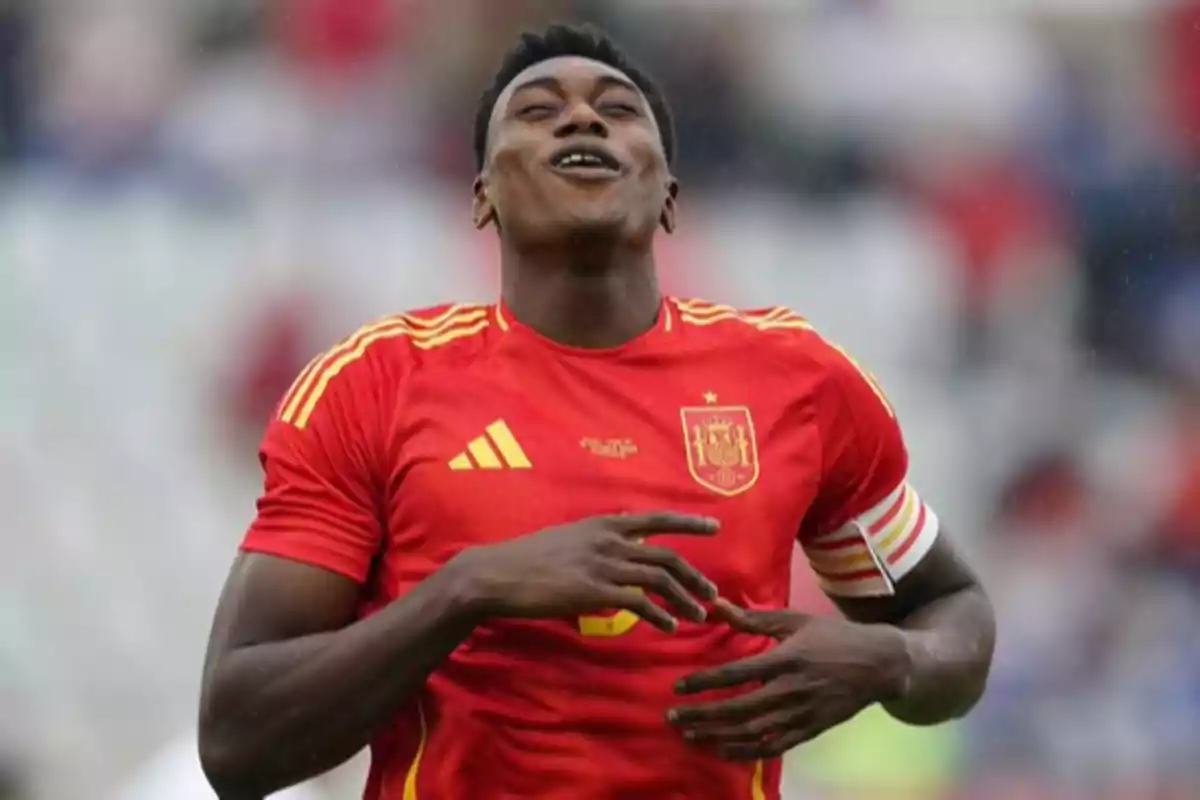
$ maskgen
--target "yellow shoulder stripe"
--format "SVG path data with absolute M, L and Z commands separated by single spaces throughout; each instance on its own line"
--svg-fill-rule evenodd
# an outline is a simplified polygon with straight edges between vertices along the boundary
M 812 330 L 812 326 L 802 317 L 787 307 L 777 307 L 764 312 L 754 312 L 746 314 L 746 320 L 752 325 L 760 330 L 785 329 Z
M 677 302 L 677 306 L 682 313 L 699 316 L 704 316 L 715 313 L 732 312 L 736 313 L 736 309 L 729 305 L 714 303 L 698 300 L 682 300 Z
M 856 359 L 840 346 L 833 342 L 821 337 L 825 343 L 844 358 L 860 375 L 885 408 L 889 416 L 896 418 L 895 410 L 877 378 Z
M 414 346 L 424 350 L 429 350 L 460 338 L 477 334 L 488 326 L 486 307 L 456 306 L 429 320 L 405 314 L 389 317 L 363 327 L 345 340 L 316 358 L 301 374 L 280 405 L 279 420 L 303 429 L 331 381 L 348 366 L 363 357 L 371 345 L 379 341 L 403 336 L 411 339 Z
M 798 316 L 790 308 L 779 306 L 765 310 L 758 310 L 745 312 L 746 318 L 755 323 L 761 323 Z
M 280 417 L 291 404 L 302 386 L 306 385 L 310 375 L 318 366 L 321 361 L 325 358 L 326 353 L 320 353 L 310 361 L 298 375 L 283 396 L 277 407 L 277 413 Z
M 736 311 L 727 311 L 718 312 L 705 316 L 699 316 L 681 311 L 680 316 L 680 321 L 696 326 L 706 326 L 729 320 L 741 320 L 742 318 Z
M 345 348 L 354 346 L 363 337 L 394 322 L 397 317 L 388 317 L 363 327 L 334 347 L 318 355 L 301 374 L 285 397 L 279 416 L 282 421 L 290 422 L 295 415 L 302 401 L 317 380 L 324 364 L 342 352 Z
M 751 326 L 760 331 L 782 330 L 817 331 L 807 320 L 787 307 L 781 306 L 759 311 L 739 311 L 730 306 L 699 300 L 677 300 L 673 300 L 679 311 L 679 317 L 682 322 L 701 327 L 727 321 L 737 321 Z M 891 416 L 895 416 L 894 410 L 876 377 L 841 347 L 820 337 L 857 370 Z
M 696 300 L 676 301 L 681 321 L 697 326 L 707 326 L 726 321 L 738 321 L 752 326 L 759 330 L 791 329 L 800 330 L 811 330 L 812 326 L 802 317 L 786 307 L 778 307 L 762 311 L 747 312 L 738 310 L 730 306 Z
M 486 307 L 472 304 L 456 304 L 437 315 L 431 318 L 425 318 L 409 313 L 399 315 L 399 318 L 418 328 L 427 329 L 439 327 L 451 320 L 464 315 L 470 315 L 472 319 L 484 317 L 487 313 Z
M 729 320 L 735 320 L 740 318 L 737 310 L 731 306 L 700 300 L 693 299 L 691 300 L 676 300 L 675 304 L 679 312 L 680 321 L 697 326 L 706 326 Z
M 430 331 L 419 331 L 413 330 L 409 332 L 414 346 L 423 350 L 431 350 L 459 339 L 476 335 L 488 327 L 490 323 L 486 316 L 475 318 L 464 316 L 453 320 L 454 326 L 447 325 Z M 486 310 L 480 313 L 486 315 Z

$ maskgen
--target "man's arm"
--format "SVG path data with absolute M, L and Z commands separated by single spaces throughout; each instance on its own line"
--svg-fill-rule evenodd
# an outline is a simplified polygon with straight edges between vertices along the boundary
M 761 687 L 729 699 L 676 707 L 667 717 L 688 740 L 714 747 L 725 757 L 737 760 L 772 759 L 848 720 L 869 706 L 879 702 L 898 720 L 917 725 L 935 724 L 965 715 L 984 692 L 995 630 L 990 604 L 944 538 L 938 540 L 911 574 L 901 580 L 893 599 L 836 600 L 850 619 L 816 617 L 794 611 L 756 611 L 739 608 L 722 599 L 716 604 L 714 617 L 741 631 L 776 638 L 780 645 L 760 655 L 683 679 L 676 690 L 685 695 L 749 685 Z
M 453 568 L 444 569 L 374 616 L 352 624 L 360 593 L 357 582 L 322 569 L 261 554 L 242 554 L 235 563 L 219 602 L 204 671 L 200 721 L 200 755 L 205 772 L 222 799 L 258 798 L 336 767 L 358 751 L 415 696 L 427 677 L 472 631 L 475 623 L 463 586 Z
M 730 758 L 771 758 L 849 719 L 871 704 L 880 703 L 896 718 L 912 724 L 935 724 L 966 714 L 982 695 L 991 661 L 995 632 L 992 608 L 973 574 L 958 558 L 937 517 L 908 482 L 908 454 L 893 410 L 875 379 L 837 348 L 811 347 L 806 351 L 824 367 L 823 390 L 803 410 L 813 405 L 820 430 L 821 468 L 817 491 L 798 536 L 818 582 L 848 619 L 821 618 L 787 611 L 754 611 L 720 603 L 717 615 L 739 630 L 779 638 L 780 646 L 762 655 L 685 678 L 678 691 L 686 695 L 762 682 L 762 688 L 728 700 L 678 707 L 669 718 L 690 739 L 711 744 Z
M 897 585 L 893 596 L 865 598 L 833 597 L 844 616 L 859 623 L 892 625 L 902 632 L 903 656 L 897 694 L 882 703 L 893 717 L 912 725 L 930 725 L 963 716 L 978 702 L 985 688 L 995 643 L 995 620 L 991 604 L 972 570 L 963 562 L 943 530 L 924 558 Z
M 380 408 L 395 401 L 379 393 L 400 383 L 395 364 L 365 350 L 361 332 L 311 363 L 281 402 L 267 428 L 260 454 L 265 479 L 258 509 L 224 589 L 214 620 L 204 671 L 200 712 L 200 755 L 205 772 L 222 798 L 258 798 L 335 767 L 363 747 L 376 732 L 412 702 L 429 672 L 469 635 L 474 623 L 453 570 L 438 573 L 369 619 L 355 622 L 365 583 L 385 540 L 381 503 L 382 445 Z
M 762 687 L 726 700 L 676 707 L 667 717 L 689 740 L 715 747 L 724 756 L 735 760 L 774 758 L 844 722 L 878 702 L 895 718 L 913 725 L 932 725 L 965 715 L 983 694 L 992 655 L 995 629 L 991 605 L 968 569 L 960 562 L 944 534 L 936 539 L 913 570 L 897 582 L 894 596 L 865 599 L 834 597 L 847 619 L 816 617 L 792 611 L 756 611 L 739 608 L 721 599 L 713 616 L 740 631 L 777 638 L 779 646 L 760 655 L 683 679 L 676 690 L 684 695 L 757 684 Z
M 665 513 L 592 518 L 498 544 L 464 551 L 402 598 L 370 618 L 351 624 L 360 594 L 356 582 L 323 570 L 263 555 L 243 555 L 235 565 L 218 610 L 204 676 L 200 748 L 205 772 L 223 799 L 258 798 L 329 769 L 349 758 L 416 696 L 429 674 L 463 642 L 481 620 L 494 617 L 557 618 L 613 608 L 629 610 L 663 630 L 674 631 L 676 620 L 645 593 L 653 592 L 684 617 L 700 622 L 706 613 L 695 598 L 716 599 L 715 587 L 671 551 L 634 543 L 659 534 L 712 536 L 719 529 L 714 520 Z
M 914 724 L 933 724 L 963 715 L 972 708 L 982 694 L 990 665 L 996 629 L 991 606 L 973 571 L 961 560 L 936 514 L 909 481 L 909 456 L 895 411 L 876 379 L 838 347 L 821 352 L 829 366 L 819 411 L 824 450 L 821 490 L 800 537 L 822 587 L 848 619 L 861 623 L 892 626 L 901 633 L 902 673 L 895 695 L 883 704 L 897 719 Z

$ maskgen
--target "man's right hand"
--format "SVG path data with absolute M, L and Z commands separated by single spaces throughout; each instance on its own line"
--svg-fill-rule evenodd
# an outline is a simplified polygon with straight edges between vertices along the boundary
M 602 516 L 548 529 L 515 540 L 466 550 L 453 560 L 470 583 L 470 593 L 485 616 L 534 619 L 561 618 L 610 610 L 627 610 L 668 633 L 676 630 L 676 618 L 651 600 L 647 593 L 661 597 L 684 618 L 700 623 L 707 615 L 698 598 L 709 602 L 717 599 L 717 587 L 673 551 L 643 544 L 644 539 L 658 535 L 715 536 L 720 526 L 714 519 L 670 513 L 651 514 Z

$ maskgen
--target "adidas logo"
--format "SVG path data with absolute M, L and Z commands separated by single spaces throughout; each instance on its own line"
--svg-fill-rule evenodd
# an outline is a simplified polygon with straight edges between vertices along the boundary
M 454 471 L 516 469 L 530 469 L 532 465 L 504 420 L 498 420 L 486 428 L 485 434 L 473 440 L 469 443 L 466 451 L 460 453 L 449 461 L 449 468 Z

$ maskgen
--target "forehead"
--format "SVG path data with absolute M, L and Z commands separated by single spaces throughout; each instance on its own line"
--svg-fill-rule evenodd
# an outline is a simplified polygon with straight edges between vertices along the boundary
M 526 86 L 552 80 L 566 87 L 590 87 L 603 78 L 611 78 L 633 86 L 633 81 L 623 72 L 609 65 L 589 58 L 578 56 L 560 56 L 542 61 L 527 68 L 517 75 L 504 89 L 498 98 L 493 110 L 492 121 L 507 107 L 514 94 Z

